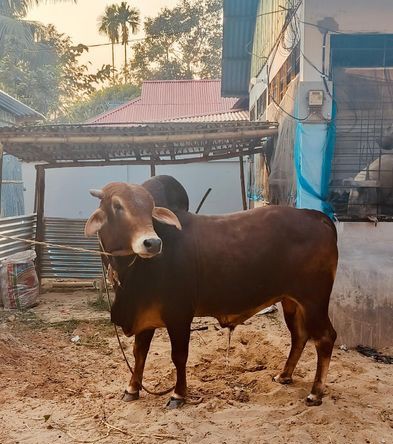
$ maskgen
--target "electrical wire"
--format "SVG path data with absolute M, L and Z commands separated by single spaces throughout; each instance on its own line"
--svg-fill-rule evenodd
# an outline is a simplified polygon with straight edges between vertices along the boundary
M 271 65 L 274 60 L 280 45 L 281 40 L 286 30 L 293 20 L 294 18 L 296 21 L 298 7 L 299 8 L 304 0 L 299 0 L 297 4 L 293 4 L 293 8 L 291 10 L 291 14 L 287 18 L 287 20 L 279 34 L 276 40 L 270 53 L 268 58 L 271 58 Z M 302 118 L 294 115 L 285 110 L 275 99 L 270 90 L 270 69 L 267 63 L 267 93 L 271 101 L 283 112 L 288 116 L 294 120 L 301 122 L 306 121 L 311 115 L 311 111 L 307 116 Z M 298 38 L 300 39 L 300 34 L 298 34 Z
M 178 31 L 180 32 L 166 33 L 162 33 L 152 34 L 148 36 L 127 40 L 126 44 L 131 44 L 135 43 L 142 42 L 150 38 L 156 38 L 165 36 L 168 37 L 189 34 L 192 32 L 190 31 Z M 263 16 L 285 13 L 291 9 L 282 7 L 282 9 L 260 14 L 256 15 L 257 18 Z M 108 46 L 112 46 L 112 42 L 105 43 L 98 43 L 86 45 L 83 45 L 88 48 L 95 48 Z M 33 48 L 28 50 L 30 52 L 37 52 L 41 51 L 50 52 L 54 51 L 54 48 Z M 121 45 L 125 44 L 121 42 L 114 42 L 113 44 L 114 46 Z M 44 44 L 46 42 L 41 42 Z

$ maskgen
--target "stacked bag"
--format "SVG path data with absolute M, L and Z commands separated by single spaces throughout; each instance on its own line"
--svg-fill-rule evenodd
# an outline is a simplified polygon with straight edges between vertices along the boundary
M 37 257 L 34 251 L 29 250 L 24 252 L 16 253 L 0 261 L 0 291 L 1 295 L 0 300 L 5 309 L 16 309 L 23 310 L 37 305 L 39 293 L 39 283 L 33 260 Z

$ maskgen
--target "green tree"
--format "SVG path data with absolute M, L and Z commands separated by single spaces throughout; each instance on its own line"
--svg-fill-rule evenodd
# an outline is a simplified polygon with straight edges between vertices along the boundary
M 115 75 L 115 56 L 114 45 L 119 42 L 120 37 L 119 32 L 119 26 L 120 26 L 117 6 L 114 4 L 106 7 L 105 10 L 104 15 L 99 18 L 98 28 L 100 33 L 106 35 L 109 39 L 111 43 L 112 49 L 112 75 L 114 81 Z
M 127 3 L 123 1 L 117 8 L 117 12 L 121 33 L 121 42 L 124 47 L 124 61 L 125 79 L 127 82 L 127 48 L 129 41 L 130 30 L 132 34 L 136 34 L 138 32 L 140 24 L 140 14 L 138 9 L 131 7 Z
M 121 105 L 137 97 L 140 92 L 139 88 L 135 86 L 127 84 L 117 84 L 96 91 L 87 98 L 76 103 L 69 108 L 67 115 L 60 119 L 64 122 L 71 123 L 79 122 L 77 123 L 85 122 L 90 119 L 111 109 Z
M 133 81 L 139 85 L 143 80 L 162 79 L 219 78 L 221 73 L 222 21 L 222 0 L 181 0 L 173 9 L 163 8 L 155 18 L 147 18 L 144 23 L 144 29 L 146 37 L 144 41 L 133 45 L 134 55 L 130 65 Z
M 75 101 L 80 100 L 92 94 L 97 86 L 109 79 L 110 75 L 110 65 L 104 66 L 94 74 L 89 73 L 88 66 L 79 63 L 80 56 L 89 49 L 83 44 L 73 45 L 71 40 L 68 36 L 58 33 L 53 26 L 43 27 L 42 25 L 40 32 L 41 41 L 33 45 L 28 45 L 14 37 L 8 36 L 3 40 L 4 54 L 0 59 L 0 87 L 48 117 L 55 118 L 66 113 L 68 109 Z
M 46 0 L 0 0 L 0 43 L 4 40 L 5 37 L 14 37 L 25 44 L 34 43 L 36 35 L 41 29 L 41 23 L 29 21 L 25 19 L 25 18 L 30 8 L 35 5 L 46 2 Z M 52 0 L 52 2 L 69 1 L 75 2 L 77 0 Z M 0 45 L 0 51 L 2 49 Z

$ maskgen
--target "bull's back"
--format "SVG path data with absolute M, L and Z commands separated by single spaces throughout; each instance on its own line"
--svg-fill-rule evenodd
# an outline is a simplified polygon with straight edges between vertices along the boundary
M 200 217 L 194 219 L 197 246 L 198 298 L 201 313 L 213 315 L 218 312 L 237 312 L 261 305 L 266 301 L 271 301 L 283 295 L 301 291 L 302 284 L 311 276 L 318 274 L 331 275 L 333 280 L 337 262 L 337 236 L 334 224 L 322 213 L 315 211 L 272 206 L 221 217 Z

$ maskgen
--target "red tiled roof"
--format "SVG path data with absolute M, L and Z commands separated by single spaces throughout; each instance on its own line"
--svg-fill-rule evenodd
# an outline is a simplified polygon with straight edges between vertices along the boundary
M 221 97 L 221 80 L 177 80 L 175 81 L 145 81 L 142 86 L 141 96 L 119 107 L 98 116 L 90 120 L 89 123 L 107 123 L 114 124 L 118 123 L 143 122 L 159 122 L 181 118 L 225 113 L 236 110 L 234 108 L 239 99 L 235 98 L 225 98 Z

